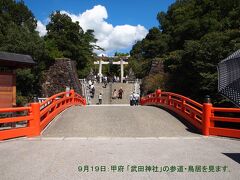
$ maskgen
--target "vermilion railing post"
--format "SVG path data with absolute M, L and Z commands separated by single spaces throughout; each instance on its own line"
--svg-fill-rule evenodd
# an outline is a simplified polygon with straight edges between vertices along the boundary
M 40 103 L 31 103 L 31 111 L 30 113 L 33 117 L 33 119 L 29 121 L 29 127 L 33 129 L 31 134 L 29 135 L 30 137 L 33 136 L 39 136 L 40 134 Z
M 185 109 L 186 101 L 183 97 L 182 99 L 182 104 L 181 102 L 182 107 L 181 108 L 182 112 L 186 113 L 185 112 L 186 108 Z
M 155 93 L 156 93 L 156 99 L 156 103 L 158 103 L 158 100 L 157 99 L 160 98 L 161 94 L 161 90 L 159 89 L 157 89 Z M 159 101 L 159 103 L 160 103 L 160 102 Z
M 168 94 L 167 97 L 167 103 L 170 107 L 171 105 L 171 95 Z
M 203 104 L 202 122 L 202 134 L 206 136 L 209 136 L 210 120 L 212 113 L 212 106 L 211 101 L 209 96 L 208 95 L 205 99 L 204 103 Z
M 71 91 L 70 89 L 71 99 L 71 103 L 74 104 L 75 100 L 75 93 L 73 89 Z

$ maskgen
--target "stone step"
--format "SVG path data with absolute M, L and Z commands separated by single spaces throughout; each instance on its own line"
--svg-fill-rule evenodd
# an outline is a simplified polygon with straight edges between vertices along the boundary
M 102 93 L 103 99 L 103 104 L 129 104 L 129 97 L 132 92 L 133 92 L 134 88 L 134 84 L 126 83 L 108 83 L 108 84 L 105 89 L 103 86 L 105 85 L 102 83 L 96 83 L 94 84 L 95 88 L 95 95 L 93 99 L 91 99 L 91 104 L 97 104 L 98 102 L 98 96 L 101 92 Z M 114 89 L 116 89 L 118 91 L 122 86 L 123 91 L 124 91 L 122 99 L 112 99 L 112 94 Z

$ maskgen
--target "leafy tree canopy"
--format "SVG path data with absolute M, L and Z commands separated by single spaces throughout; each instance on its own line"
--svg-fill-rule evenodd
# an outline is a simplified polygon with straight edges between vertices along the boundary
M 118 57 L 123 56 L 129 56 L 129 53 L 127 53 L 115 52 L 114 56 L 120 56 Z
M 66 57 L 77 61 L 77 69 L 80 77 L 85 77 L 90 71 L 91 63 L 92 65 L 94 54 L 93 49 L 102 49 L 95 45 L 96 40 L 93 34 L 93 30 L 83 31 L 78 22 L 74 23 L 69 16 L 62 14 L 58 11 L 50 15 L 50 21 L 47 27 L 47 34 L 44 38 L 40 37 L 38 32 L 36 30 L 37 22 L 33 14 L 24 3 L 24 1 L 6 0 L 0 0 L 0 51 L 4 51 L 31 55 L 37 64 L 36 66 L 30 69 L 21 69 L 17 70 L 17 98 L 18 103 L 31 101 L 31 98 L 36 94 L 40 95 L 40 81 L 43 71 L 47 69 L 54 62 L 54 58 Z
M 201 101 L 204 95 L 209 94 L 216 103 L 221 103 L 226 101 L 217 94 L 217 63 L 235 51 L 240 48 L 240 0 L 234 0 L 228 1 L 220 0 L 178 0 L 170 6 L 167 12 L 159 12 L 157 16 L 159 23 L 159 28 L 155 27 L 149 30 L 148 34 L 143 40 L 136 43 L 131 50 L 132 64 L 135 64 L 135 70 L 145 73 L 137 75 L 144 76 L 148 75 L 149 68 L 146 68 L 146 64 L 151 66 L 151 62 L 154 58 L 159 57 L 164 60 L 164 69 L 170 75 L 166 82 L 166 90 L 176 92 L 187 96 L 199 101 Z
M 23 99 L 24 103 L 25 102 L 29 101 L 25 98 L 31 98 L 35 94 L 39 94 L 39 86 L 38 81 L 41 75 L 41 71 L 45 69 L 52 62 L 45 48 L 45 44 L 43 39 L 39 37 L 39 33 L 35 31 L 37 24 L 36 20 L 32 13 L 22 1 L 4 0 L 0 0 L 0 51 L 4 51 L 11 52 L 15 53 L 28 54 L 32 56 L 34 60 L 38 65 L 30 69 L 19 69 L 17 72 L 17 98 Z
M 73 60 L 76 60 L 77 64 L 78 71 L 80 76 L 84 77 L 88 74 L 91 63 L 92 65 L 94 55 L 93 51 L 95 47 L 94 44 L 96 40 L 93 34 L 94 30 L 87 30 L 85 33 L 81 27 L 80 28 L 79 22 L 72 22 L 71 18 L 68 15 L 60 13 L 60 11 L 55 11 L 57 12 L 52 13 L 50 17 L 50 23 L 46 26 L 47 30 L 47 34 L 45 38 L 48 50 L 53 53 L 50 55 L 54 58 L 60 57 L 64 57 L 69 58 Z

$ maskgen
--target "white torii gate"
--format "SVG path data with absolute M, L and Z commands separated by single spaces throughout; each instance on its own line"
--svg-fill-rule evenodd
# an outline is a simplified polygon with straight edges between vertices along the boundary
M 125 62 L 121 57 L 120 60 L 121 61 L 113 62 L 113 64 L 121 65 L 121 82 L 123 82 L 124 72 L 124 65 L 128 64 L 128 62 Z M 97 61 L 94 61 L 94 64 L 98 64 L 99 66 L 99 70 L 100 84 L 102 81 L 102 65 L 106 64 L 110 64 L 108 63 L 110 62 L 102 61 L 102 59 L 101 59 Z
M 128 62 L 124 61 L 121 57 L 120 61 L 114 62 L 112 63 L 114 64 L 121 65 L 121 84 L 123 82 L 124 72 L 124 65 L 128 64 Z
M 99 80 L 100 84 L 102 81 L 102 65 L 105 64 L 109 64 L 109 62 L 104 61 L 103 62 L 101 58 L 99 61 L 94 61 L 94 64 L 99 64 L 99 78 L 100 76 Z

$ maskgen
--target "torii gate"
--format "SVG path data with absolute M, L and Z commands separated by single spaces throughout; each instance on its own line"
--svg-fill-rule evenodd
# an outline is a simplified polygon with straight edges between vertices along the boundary
M 120 60 L 121 61 L 113 62 L 113 64 L 121 65 L 121 83 L 123 82 L 124 72 L 124 65 L 128 64 L 128 62 L 124 61 L 121 57 Z M 96 61 L 94 61 L 94 64 L 99 64 L 99 69 L 100 83 L 102 82 L 102 65 L 105 64 L 109 64 L 109 62 L 104 61 L 103 62 L 101 58 L 100 60 Z
M 121 58 L 120 57 L 120 61 L 114 62 L 112 63 L 114 64 L 121 65 L 121 84 L 123 82 L 124 72 L 124 65 L 129 63 L 125 61 Z
M 99 80 L 100 84 L 102 81 L 102 65 L 105 64 L 109 64 L 109 62 L 104 61 L 103 62 L 101 58 L 100 60 L 96 61 L 94 61 L 94 64 L 99 64 L 99 78 L 100 76 Z

